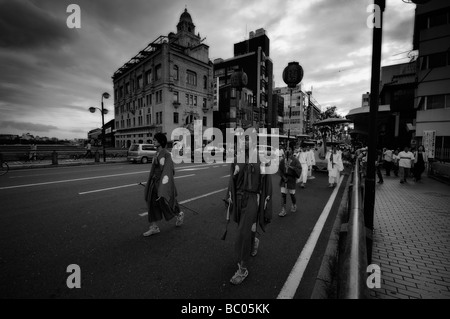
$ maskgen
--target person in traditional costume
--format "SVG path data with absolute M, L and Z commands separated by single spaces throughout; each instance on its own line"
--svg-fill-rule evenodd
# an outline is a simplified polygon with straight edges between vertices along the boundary
M 291 213 L 296 212 L 297 209 L 295 193 L 296 187 L 296 180 L 300 177 L 301 173 L 301 166 L 298 160 L 294 155 L 292 147 L 293 146 L 289 146 L 286 152 L 286 157 L 280 160 L 278 173 L 280 176 L 280 183 L 282 199 L 282 210 L 278 215 L 282 217 L 286 216 L 287 193 L 289 193 L 291 198 Z
M 263 173 L 266 164 L 262 164 L 258 157 L 257 150 L 249 148 L 248 140 L 245 143 L 245 161 L 241 162 L 238 161 L 239 157 L 236 157 L 230 168 L 230 174 L 229 185 L 225 200 L 228 211 L 227 218 L 232 220 L 237 223 L 237 235 L 235 243 L 235 250 L 238 262 L 238 269 L 230 281 L 234 285 L 241 284 L 249 274 L 247 264 L 250 257 L 257 255 L 260 240 L 256 236 L 258 227 L 265 232 L 266 226 L 272 220 L 272 189 L 271 176 Z
M 329 187 L 331 188 L 336 186 L 339 181 L 340 177 L 340 172 L 343 171 L 343 164 L 342 159 L 341 152 L 337 151 L 337 149 L 335 145 L 331 146 L 331 150 L 327 152 L 326 157 L 328 164 L 327 166 L 329 179 Z
M 165 134 L 160 133 L 156 133 L 154 137 L 154 143 L 157 149 L 157 153 L 153 159 L 148 181 L 145 188 L 145 199 L 148 209 L 148 220 L 150 224 L 149 230 L 143 234 L 146 237 L 160 232 L 157 222 L 164 218 L 167 221 L 176 218 L 176 227 L 182 226 L 184 219 L 184 214 L 180 209 L 177 199 L 177 192 L 174 180 L 174 164 L 172 160 L 171 153 L 166 149 L 167 141 Z

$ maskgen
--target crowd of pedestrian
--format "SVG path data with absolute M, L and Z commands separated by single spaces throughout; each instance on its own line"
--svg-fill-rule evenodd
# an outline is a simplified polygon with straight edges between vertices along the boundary
M 265 231 L 266 225 L 272 221 L 272 178 L 264 173 L 264 169 L 270 164 L 260 162 L 257 150 L 249 150 L 249 141 L 245 141 L 245 162 L 238 162 L 236 156 L 230 167 L 230 174 L 228 186 L 224 200 L 226 206 L 227 220 L 237 224 L 237 229 L 234 246 L 237 269 L 229 281 L 235 285 L 241 284 L 247 277 L 249 273 L 249 258 L 257 255 L 261 240 L 261 234 L 258 229 Z M 167 140 L 164 134 L 157 133 L 154 138 L 154 143 L 157 147 L 157 153 L 153 161 L 145 191 L 144 197 L 148 208 L 149 229 L 142 235 L 149 236 L 160 232 L 157 223 L 163 219 L 169 221 L 176 218 L 175 226 L 181 226 L 184 221 L 184 214 L 180 209 L 177 199 L 177 192 L 174 180 L 174 166 L 170 153 L 166 148 Z M 290 213 L 297 213 L 296 187 L 305 188 L 308 181 L 313 178 L 312 173 L 315 162 L 315 148 L 305 143 L 296 146 L 290 145 L 279 150 L 280 158 L 278 170 L 279 182 L 279 191 L 281 195 L 281 209 L 277 216 L 283 217 Z M 413 176 L 416 181 L 420 181 L 428 160 L 424 149 L 422 145 L 416 150 L 411 152 L 408 146 L 401 151 L 396 149 L 381 148 L 377 150 L 375 167 L 379 185 L 384 182 L 382 171 L 384 168 L 385 176 L 391 176 L 391 171 L 396 177 L 400 176 L 400 183 L 406 183 L 408 179 Z M 343 148 L 336 144 L 332 144 L 327 147 L 325 158 L 327 162 L 328 180 L 328 188 L 334 188 L 339 184 L 341 175 L 345 167 L 345 163 L 357 160 L 361 163 L 363 176 L 367 175 L 367 163 L 368 147 L 360 147 L 356 149 Z M 291 205 L 289 211 L 286 207 L 289 200 Z M 226 230 L 222 239 L 226 237 Z
M 391 176 L 391 171 L 396 177 L 400 177 L 400 184 L 408 183 L 408 179 L 412 179 L 416 182 L 420 182 L 423 174 L 428 164 L 428 158 L 423 145 L 420 145 L 417 149 L 411 150 L 409 146 L 404 146 L 403 151 L 398 148 L 394 149 L 382 148 L 378 148 L 376 151 L 375 171 L 378 178 L 377 183 L 382 184 L 384 181 L 382 171 L 383 168 L 387 177 Z M 363 177 L 367 176 L 367 147 L 361 147 L 354 151 L 354 157 L 360 161 Z

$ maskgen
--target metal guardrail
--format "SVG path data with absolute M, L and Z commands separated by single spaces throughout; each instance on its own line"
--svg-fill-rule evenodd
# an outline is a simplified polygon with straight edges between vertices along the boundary
M 338 299 L 362 299 L 366 297 L 365 293 L 366 289 L 367 252 L 366 229 L 365 229 L 363 205 L 363 196 L 360 167 L 359 161 L 356 159 L 353 174 L 353 178 L 350 192 L 348 209 L 349 217 L 347 228 L 347 234 L 345 244 L 344 253 L 341 257 L 342 261 L 339 272 L 339 280 Z

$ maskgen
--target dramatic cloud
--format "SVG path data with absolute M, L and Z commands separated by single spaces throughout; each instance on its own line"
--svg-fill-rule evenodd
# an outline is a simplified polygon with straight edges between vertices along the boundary
M 167 1 L 151 0 L 76 0 L 0 0 L 0 105 L 1 133 L 21 134 L 26 131 L 38 133 L 45 129 L 59 138 L 85 137 L 88 131 L 101 125 L 101 118 L 98 113 L 90 114 L 87 109 L 91 106 L 100 107 L 101 93 L 113 91 L 112 75 L 121 66 L 159 36 L 174 32 L 180 16 L 187 6 L 197 30 L 210 49 L 210 59 L 233 57 L 233 45 L 248 38 L 248 32 L 264 27 L 270 40 L 270 57 L 274 64 L 274 80 L 276 86 L 286 86 L 281 77 L 283 70 L 290 61 L 298 61 L 304 68 L 305 74 L 302 84 L 305 90 L 313 90 L 313 95 L 323 108 L 335 105 L 339 113 L 346 115 L 350 109 L 360 106 L 362 94 L 370 89 L 372 32 L 366 23 L 370 14 L 367 10 L 372 0 L 226 0 Z M 406 62 L 411 49 L 415 6 L 398 0 L 388 0 L 384 16 L 383 47 L 383 65 Z M 81 29 L 68 29 L 67 24 L 67 5 L 77 3 L 81 9 Z M 113 119 L 113 99 L 105 100 L 105 105 L 110 111 L 104 121 Z

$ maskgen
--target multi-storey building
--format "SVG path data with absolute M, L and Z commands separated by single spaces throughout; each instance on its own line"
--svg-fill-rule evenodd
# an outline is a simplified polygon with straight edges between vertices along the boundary
M 284 99 L 283 123 L 283 132 L 286 133 L 290 127 L 290 135 L 294 136 L 307 134 L 311 133 L 312 129 L 311 125 L 318 119 L 321 111 L 314 99 L 313 99 L 311 90 L 306 92 L 302 90 L 301 85 L 298 85 L 292 89 L 292 108 L 290 111 L 289 107 L 291 103 L 291 89 L 287 87 L 278 87 L 274 89 L 274 93 L 280 96 Z
M 271 127 L 274 128 L 278 128 L 280 133 L 282 133 L 284 128 L 283 124 L 284 110 L 284 98 L 280 95 L 277 93 L 275 93 L 275 89 L 272 96 L 272 116 Z
M 427 144 L 429 155 L 437 159 L 449 161 L 450 157 L 450 4 L 448 0 L 434 0 L 421 5 L 417 5 L 416 9 L 413 48 L 419 51 L 417 77 L 416 105 L 417 109 L 415 131 L 418 144 Z
M 235 127 L 239 123 L 239 119 L 232 116 L 239 116 L 239 112 L 233 111 L 234 106 L 231 101 L 236 95 L 237 89 L 231 86 L 231 78 L 234 72 L 243 71 L 247 76 L 248 82 L 246 86 L 248 96 L 252 96 L 252 100 L 253 110 L 249 117 L 251 122 L 247 124 L 256 128 L 265 127 L 269 127 L 272 102 L 273 64 L 269 57 L 270 47 L 270 41 L 264 29 L 259 29 L 254 32 L 250 32 L 249 39 L 238 43 L 234 44 L 234 57 L 226 60 L 220 59 L 214 60 L 214 76 L 219 81 L 219 107 L 215 116 L 215 127 L 223 129 L 227 127 Z M 229 123 L 224 124 L 223 119 L 227 113 L 230 114 Z M 242 99 L 246 100 L 245 95 Z
M 209 48 L 195 31 L 195 26 L 189 13 L 185 10 L 181 15 L 177 27 L 177 33 L 172 32 L 165 36 L 160 36 L 116 71 L 113 76 L 114 88 L 114 94 L 116 141 L 116 147 L 128 146 L 132 143 L 150 143 L 155 132 L 164 132 L 170 141 L 172 131 L 176 128 L 183 127 L 193 131 L 193 120 L 202 120 L 204 130 L 212 126 L 213 84 L 212 63 L 209 59 Z
M 301 85 L 297 85 L 296 87 L 292 89 L 292 104 L 290 106 L 291 100 L 291 89 L 287 87 L 278 87 L 274 89 L 274 93 L 280 95 L 284 100 L 283 128 L 286 133 L 289 128 L 290 130 L 290 135 L 293 136 L 304 134 L 304 128 L 306 111 L 307 101 L 306 93 L 301 90 Z M 288 108 L 291 106 L 291 110 Z

